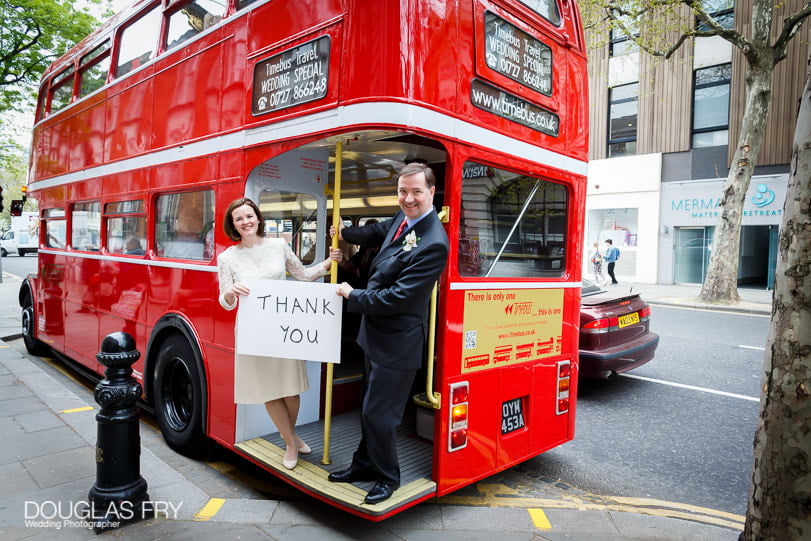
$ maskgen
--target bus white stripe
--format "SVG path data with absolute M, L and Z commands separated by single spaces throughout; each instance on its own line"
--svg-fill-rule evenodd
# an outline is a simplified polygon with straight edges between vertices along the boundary
M 150 260 L 91 253 L 79 252 L 72 252 L 60 250 L 40 248 L 39 252 L 76 258 L 85 259 L 90 259 L 106 261 L 113 261 L 117 263 L 126 263 L 156 267 L 176 268 L 181 269 L 216 273 L 219 269 L 215 266 L 209 265 L 208 262 L 197 264 L 157 260 Z
M 466 142 L 514 155 L 579 175 L 587 175 L 587 162 L 573 158 L 490 131 L 484 128 L 417 105 L 387 102 L 374 102 L 349 105 L 303 117 L 228 134 L 218 136 L 130 158 L 35 182 L 29 186 L 33 190 L 54 187 L 108 175 L 185 160 L 290 138 L 335 128 L 343 128 L 368 124 L 370 119 L 387 119 L 389 123 L 415 127 Z
M 573 288 L 582 288 L 582 282 L 453 282 L 449 285 L 451 290 L 480 290 L 503 289 L 550 289 Z

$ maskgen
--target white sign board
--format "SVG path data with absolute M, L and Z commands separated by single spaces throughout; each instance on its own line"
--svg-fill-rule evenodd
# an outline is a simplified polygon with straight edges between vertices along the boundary
M 336 294 L 337 284 L 303 282 L 286 280 L 251 279 L 243 281 L 250 289 L 250 295 L 240 296 L 237 318 L 238 330 L 236 340 L 237 353 L 242 354 L 335 363 L 340 362 L 341 340 L 341 319 L 343 298 Z

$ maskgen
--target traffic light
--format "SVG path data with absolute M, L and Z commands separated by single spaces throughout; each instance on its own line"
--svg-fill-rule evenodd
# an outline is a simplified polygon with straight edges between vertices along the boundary
M 0 212 L 3 212 L 4 208 L 3 203 L 3 188 L 4 187 L 0 186 Z
M 10 208 L 10 216 L 22 216 L 24 200 L 12 200 Z

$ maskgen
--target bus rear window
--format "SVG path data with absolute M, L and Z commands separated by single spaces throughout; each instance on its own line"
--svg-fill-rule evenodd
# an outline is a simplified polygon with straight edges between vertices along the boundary
M 568 194 L 566 187 L 541 179 L 473 162 L 466 162 L 463 169 L 462 198 L 462 218 L 459 241 L 459 273 L 463 276 L 492 277 L 561 277 L 565 269 L 565 247 L 567 238 Z

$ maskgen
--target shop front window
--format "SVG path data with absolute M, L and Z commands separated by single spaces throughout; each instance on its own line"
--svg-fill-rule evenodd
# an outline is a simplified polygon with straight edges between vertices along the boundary
M 586 250 L 584 250 L 584 257 L 590 257 L 590 249 L 594 242 L 598 243 L 600 250 L 605 250 L 606 240 L 611 239 L 613 247 L 620 249 L 620 257 L 616 264 L 615 273 L 624 276 L 635 276 L 637 272 L 636 265 L 637 253 L 636 255 L 639 228 L 638 217 L 638 208 L 614 208 L 612 209 L 596 209 L 588 211 L 588 225 L 586 243 Z

